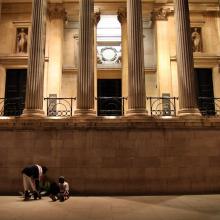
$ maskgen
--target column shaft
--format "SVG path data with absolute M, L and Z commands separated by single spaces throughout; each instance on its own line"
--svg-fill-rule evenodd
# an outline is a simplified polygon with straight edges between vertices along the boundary
M 75 112 L 76 115 L 95 115 L 94 106 L 94 0 L 80 0 L 79 8 L 80 12 L 80 19 L 79 42 L 79 68 L 77 80 L 77 109 Z
M 128 27 L 128 110 L 127 115 L 147 115 L 146 106 L 146 96 L 145 85 L 144 62 L 143 38 L 142 15 L 142 5 L 141 0 L 127 0 L 127 9 L 128 17 L 127 15 Z
M 118 12 L 118 19 L 121 24 L 121 37 L 122 35 L 121 43 L 122 47 L 121 49 L 122 53 L 121 56 L 122 74 L 122 96 L 124 97 L 128 97 L 128 51 L 127 44 L 128 46 L 127 29 L 127 12 L 125 9 Z M 124 111 L 127 112 L 128 110 L 128 104 L 126 100 L 124 103 Z
M 190 24 L 189 9 L 188 0 L 175 0 L 175 15 L 176 19 L 177 39 L 177 60 L 178 72 L 179 94 L 179 101 L 180 105 L 179 116 L 189 116 L 200 115 L 199 111 L 197 107 L 196 86 L 196 79 L 194 71 L 193 53 L 192 46 L 190 30 Z
M 45 50 L 45 40 L 46 20 L 46 16 L 47 0 L 32 0 L 32 29 L 30 46 L 29 51 L 28 69 L 27 78 L 26 99 L 25 104 L 25 108 L 22 116 L 44 116 L 43 105 L 43 96 L 44 76 L 44 72 Z

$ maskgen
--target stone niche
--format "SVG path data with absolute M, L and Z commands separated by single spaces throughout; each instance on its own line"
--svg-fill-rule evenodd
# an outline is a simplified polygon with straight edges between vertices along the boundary
M 202 28 L 200 27 L 191 27 L 191 37 L 193 49 L 193 52 L 203 52 L 202 49 Z
M 28 49 L 28 36 L 29 32 L 28 31 L 28 27 L 16 27 L 16 53 L 20 54 L 23 53 L 27 53 Z

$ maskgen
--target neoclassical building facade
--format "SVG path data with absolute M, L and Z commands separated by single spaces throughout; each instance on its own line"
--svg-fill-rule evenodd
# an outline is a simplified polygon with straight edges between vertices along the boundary
M 41 111 L 40 116 L 71 116 L 92 111 L 92 115 L 103 116 L 124 116 L 133 114 L 168 116 L 190 114 L 201 114 L 216 114 L 219 110 L 219 104 L 216 98 L 220 97 L 219 82 L 219 2 L 214 0 L 208 2 L 190 1 L 190 17 L 185 6 L 176 4 L 176 16 L 175 12 L 175 4 L 171 1 L 142 1 L 142 4 L 123 1 L 116 2 L 100 1 L 84 3 L 76 1 L 46 2 L 32 7 L 31 1 L 10 1 L 2 2 L 1 17 L 1 25 L 3 32 L 0 44 L 1 86 L 0 84 L 1 116 L 26 115 L 27 111 Z M 88 3 L 90 12 L 84 14 Z M 40 9 L 41 15 L 32 13 Z
M 23 0 L 1 0 L 1 8 L 0 29 L 2 33 L 0 40 L 0 152 L 3 156 L 3 161 L 0 165 L 0 170 L 7 169 L 6 174 L 0 174 L 7 179 L 7 186 L 0 185 L 0 193 L 19 190 L 19 171 L 26 163 L 42 163 L 48 166 L 52 176 L 62 174 L 68 177 L 69 182 L 73 184 L 72 191 L 78 193 L 118 193 L 122 194 L 216 192 L 220 190 L 220 150 L 219 146 L 220 120 L 220 2 L 216 0 L 122 0 L 118 1 L 106 0 Z

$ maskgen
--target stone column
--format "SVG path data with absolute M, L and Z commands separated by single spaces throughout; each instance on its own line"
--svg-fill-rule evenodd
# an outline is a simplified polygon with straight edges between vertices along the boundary
M 0 98 L 4 98 L 5 98 L 5 92 L 6 76 L 6 70 L 4 66 L 2 65 L 0 65 Z M 1 116 L 3 116 L 4 112 L 1 112 L 3 110 L 4 104 L 4 100 L 2 100 L 0 99 L 0 117 Z M 2 115 L 1 114 L 2 113 Z
M 94 16 L 94 86 L 95 90 L 94 92 L 94 96 L 97 97 L 97 77 L 98 73 L 97 64 L 97 26 L 101 18 L 101 14 L 100 12 L 96 12 Z M 97 110 L 97 101 L 95 106 L 94 108 L 96 112 Z
M 144 69 L 144 60 L 143 39 L 143 35 L 142 12 L 142 5 L 141 0 L 127 0 L 127 13 L 128 13 L 127 17 L 128 27 L 127 25 L 128 31 L 128 108 L 127 115 L 132 116 L 147 115 L 146 104 L 145 78 Z
M 50 96 L 56 97 L 60 97 L 61 93 L 62 76 L 63 58 L 63 51 L 64 29 L 64 22 L 67 18 L 67 14 L 62 4 L 51 4 L 48 9 L 49 21 L 49 61 L 48 78 L 47 95 Z
M 152 18 L 154 22 L 156 35 L 157 56 L 157 87 L 159 91 L 159 96 L 161 96 L 164 94 L 170 94 L 171 97 L 172 95 L 172 82 L 171 71 L 170 56 L 169 33 L 168 18 L 168 14 L 170 11 L 169 9 L 159 8 L 161 9 L 154 10 L 152 13 Z
M 178 73 L 179 95 L 179 103 L 180 105 L 179 116 L 201 116 L 197 106 L 196 85 L 196 79 L 194 71 L 193 53 L 192 46 L 191 38 L 189 9 L 188 0 L 175 0 L 175 17 L 176 21 L 177 39 L 177 61 Z
M 127 13 L 126 9 L 124 9 L 118 11 L 118 19 L 121 24 L 121 37 L 122 35 L 121 44 L 121 48 L 122 52 L 121 56 L 122 74 L 122 96 L 124 97 L 128 97 L 128 50 L 127 45 L 128 41 L 127 36 Z M 128 110 L 128 103 L 126 100 L 124 103 L 124 111 L 127 112 Z
M 91 115 L 95 115 L 94 106 L 94 0 L 80 0 L 79 4 L 80 18 L 79 41 L 79 67 L 77 79 L 77 108 L 75 112 L 75 115 L 87 116 Z
M 44 117 L 43 104 L 43 97 L 44 75 L 45 49 L 45 42 L 46 18 L 47 0 L 32 0 L 32 20 L 31 39 L 29 51 L 29 55 L 28 66 L 26 93 L 25 108 L 22 116 L 27 117 Z
M 2 0 L 0 0 L 0 19 L 1 21 L 1 16 L 2 4 Z

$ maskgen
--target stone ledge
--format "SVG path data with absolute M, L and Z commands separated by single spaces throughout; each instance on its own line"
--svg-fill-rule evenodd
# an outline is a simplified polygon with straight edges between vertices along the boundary
M 52 119 L 47 117 L 42 119 L 35 119 L 33 118 L 29 119 L 17 117 L 5 118 L 6 119 L 0 118 L 0 130 L 35 130 L 39 129 L 42 130 L 46 130 L 51 129 L 58 130 L 65 129 L 63 130 L 86 129 L 140 129 L 188 129 L 186 128 L 194 129 L 220 129 L 220 118 L 202 118 L 188 119 L 180 118 L 160 119 L 151 117 L 141 118 L 125 118 L 127 117 L 119 118 L 109 119 L 101 117 L 87 118 L 80 117 L 74 118 L 66 118 Z

